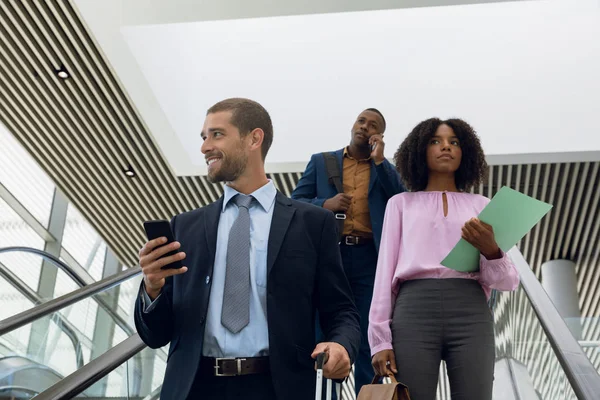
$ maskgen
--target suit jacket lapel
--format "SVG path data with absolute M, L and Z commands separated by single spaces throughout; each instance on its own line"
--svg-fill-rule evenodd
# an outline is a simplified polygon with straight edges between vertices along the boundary
M 295 211 L 289 198 L 278 192 L 276 198 L 269 237 L 267 256 L 267 276 L 269 275 L 273 267 L 278 254 Z
M 376 175 L 377 173 L 375 169 L 376 167 L 374 162 L 372 160 L 370 163 L 370 173 L 369 192 L 370 193 L 372 189 L 376 179 Z
M 215 256 L 216 252 L 216 243 L 217 239 L 218 227 L 219 222 L 223 204 L 223 196 L 219 200 L 206 206 L 206 215 L 204 220 L 205 224 L 205 236 L 207 241 L 206 245 L 210 255 L 209 258 L 209 265 L 214 265 Z

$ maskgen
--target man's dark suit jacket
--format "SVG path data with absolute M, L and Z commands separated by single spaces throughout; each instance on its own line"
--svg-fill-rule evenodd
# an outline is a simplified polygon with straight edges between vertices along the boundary
M 406 191 L 395 168 L 387 159 L 378 165 L 371 161 L 368 202 L 374 241 L 377 249 L 379 248 L 386 206 L 389 199 L 395 195 Z M 322 207 L 325 200 L 334 197 L 338 193 L 333 183 L 329 179 L 324 158 L 320 152 L 312 156 L 301 179 L 291 195 L 292 199 L 310 203 Z M 338 161 L 341 175 L 343 175 L 343 149 L 333 152 Z
M 312 398 L 315 392 L 315 369 L 311 353 L 315 346 L 315 316 L 317 309 L 326 339 L 344 345 L 353 363 L 360 341 L 359 315 L 353 302 L 350 287 L 343 270 L 339 251 L 337 229 L 332 212 L 312 205 L 291 200 L 278 192 L 269 236 L 267 260 L 267 311 L 271 373 L 277 398 L 289 400 L 304 400 Z M 188 267 L 188 272 L 167 279 L 155 307 L 148 313 L 143 313 L 142 286 L 135 306 L 135 322 L 139 335 L 150 348 L 159 348 L 171 342 L 161 397 L 165 400 L 186 398 L 194 381 L 201 356 L 216 248 L 217 231 L 223 198 L 208 206 L 178 215 L 172 219 L 171 225 L 176 239 L 187 256 L 184 262 Z

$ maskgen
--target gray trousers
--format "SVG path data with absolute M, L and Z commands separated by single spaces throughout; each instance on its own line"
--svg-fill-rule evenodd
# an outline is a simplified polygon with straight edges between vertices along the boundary
M 392 324 L 393 345 L 398 371 L 397 380 L 408 385 L 412 400 L 435 400 L 441 359 L 446 362 L 452 400 L 491 400 L 495 359 L 495 345 L 493 319 L 482 288 L 477 281 L 465 279 L 424 279 L 405 282 L 401 284 L 394 309 Z

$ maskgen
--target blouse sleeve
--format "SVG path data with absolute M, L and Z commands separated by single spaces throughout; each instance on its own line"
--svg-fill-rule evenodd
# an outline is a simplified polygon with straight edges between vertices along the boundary
M 401 200 L 398 195 L 391 198 L 386 206 L 374 286 L 374 292 L 371 304 L 369 319 L 368 338 L 372 355 L 383 350 L 393 349 L 392 344 L 391 322 L 393 310 L 393 281 L 399 257 L 402 223 L 400 206 Z
M 519 276 L 514 264 L 507 253 L 502 252 L 502 258 L 491 260 L 486 259 L 482 254 L 480 257 L 480 275 L 479 279 L 480 283 L 492 289 L 503 291 L 513 291 L 519 286 Z

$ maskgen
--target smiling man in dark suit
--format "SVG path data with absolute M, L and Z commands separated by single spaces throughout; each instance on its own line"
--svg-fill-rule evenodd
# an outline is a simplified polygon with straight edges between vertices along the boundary
M 226 182 L 223 196 L 216 202 L 205 207 L 177 215 L 170 221 L 177 242 L 164 246 L 166 239 L 149 241 L 140 251 L 140 262 L 144 278 L 136 304 L 135 321 L 140 336 L 151 348 L 158 348 L 171 342 L 161 399 L 269 399 L 304 400 L 315 395 L 314 359 L 319 352 L 328 352 L 329 358 L 324 369 L 325 377 L 341 380 L 348 375 L 360 342 L 359 316 L 342 265 L 335 222 L 331 212 L 315 206 L 292 200 L 277 192 L 264 170 L 264 160 L 273 139 L 272 123 L 268 113 L 259 103 L 245 99 L 228 99 L 216 104 L 208 110 L 202 133 L 203 143 L 202 150 L 208 165 L 208 178 L 213 182 Z M 315 315 L 318 311 L 326 340 L 315 344 Z M 160 269 L 173 261 L 183 259 L 186 266 L 180 269 Z M 178 249 L 178 254 L 161 258 L 165 253 Z

